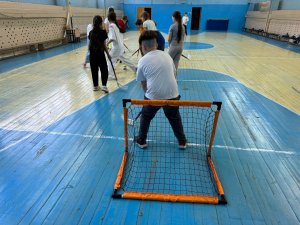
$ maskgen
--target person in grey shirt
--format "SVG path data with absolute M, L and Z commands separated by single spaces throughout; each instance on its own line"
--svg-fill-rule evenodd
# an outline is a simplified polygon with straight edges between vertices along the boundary
M 185 29 L 182 24 L 182 19 L 181 15 L 179 11 L 175 11 L 172 16 L 173 22 L 174 22 L 170 27 L 168 35 L 169 49 L 169 54 L 173 60 L 177 71 L 178 67 L 178 66 L 181 55 L 183 51 L 183 44 L 185 35 L 184 30 Z
M 157 49 L 157 33 L 154 31 L 144 31 L 139 38 L 139 43 L 141 51 L 143 57 L 139 60 L 136 80 L 140 82 L 145 93 L 144 99 L 174 100 L 179 100 L 180 96 L 178 91 L 178 87 L 175 76 L 176 70 L 173 62 L 170 56 L 166 53 Z M 186 139 L 183 128 L 181 117 L 178 106 L 163 106 L 163 108 L 165 115 L 168 119 L 179 144 L 179 148 L 184 149 L 186 148 Z M 140 123 L 139 134 L 135 139 L 135 141 L 140 148 L 146 148 L 147 144 L 146 140 L 151 120 L 154 118 L 157 112 L 162 107 L 158 106 L 143 106 L 141 113 L 141 118 Z

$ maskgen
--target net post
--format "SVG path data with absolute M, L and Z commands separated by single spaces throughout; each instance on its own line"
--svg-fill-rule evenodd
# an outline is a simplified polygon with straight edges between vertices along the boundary
M 115 189 L 112 195 L 112 198 L 118 199 L 122 198 L 122 195 L 117 193 L 117 189 L 116 191 Z
M 129 151 L 128 150 L 128 108 L 126 106 L 127 103 L 132 101 L 129 99 L 123 99 L 123 106 L 124 122 L 124 136 L 125 152 Z
M 129 102 L 131 102 L 131 99 L 122 99 L 123 104 L 123 108 L 126 108 L 126 104 Z
M 213 102 L 214 105 L 217 105 L 217 110 L 215 112 L 215 117 L 214 119 L 212 132 L 209 145 L 208 150 L 208 154 L 207 154 L 209 158 L 211 156 L 211 152 L 214 139 L 217 126 L 219 116 L 222 103 L 223 102 Z
M 224 191 L 222 185 L 220 181 L 217 173 L 213 162 L 210 156 L 208 156 L 207 161 L 208 159 L 208 163 L 212 173 L 214 180 L 215 180 L 217 189 L 220 196 L 224 196 Z
M 226 195 L 220 195 L 219 198 L 218 204 L 224 205 L 227 204 L 227 200 L 225 196 Z

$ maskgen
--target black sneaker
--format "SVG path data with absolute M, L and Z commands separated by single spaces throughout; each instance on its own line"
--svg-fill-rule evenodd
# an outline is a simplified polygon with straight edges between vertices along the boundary
M 137 144 L 139 148 L 143 149 L 147 148 L 147 144 L 146 140 L 144 141 L 142 141 L 137 135 L 134 139 L 134 142 Z
M 179 149 L 186 149 L 187 145 L 187 141 L 186 140 L 184 141 L 179 141 Z

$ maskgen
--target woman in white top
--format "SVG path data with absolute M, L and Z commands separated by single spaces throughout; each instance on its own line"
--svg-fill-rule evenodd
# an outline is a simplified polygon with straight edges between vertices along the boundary
M 186 11 L 184 15 L 182 18 L 182 23 L 185 29 L 185 33 L 187 37 L 187 24 L 189 20 L 189 19 Z
M 154 21 L 150 20 L 150 16 L 148 12 L 144 11 L 142 14 L 143 22 L 143 26 L 144 30 L 151 30 L 156 31 L 157 29 L 155 24 Z
M 107 43 L 108 46 L 111 42 L 112 43 L 112 47 L 109 54 L 110 54 L 113 65 L 115 66 L 118 59 L 123 63 L 127 65 L 135 72 L 136 72 L 136 66 L 131 60 L 126 57 L 125 58 L 124 52 L 123 35 L 121 34 L 117 24 L 116 16 L 117 15 L 113 12 L 108 15 L 109 26 L 109 30 L 108 35 L 109 40 Z M 114 79 L 113 69 L 110 62 L 108 62 L 108 66 L 109 76 L 110 79 Z
M 108 17 L 106 17 L 104 21 L 104 26 L 106 31 L 108 32 L 109 30 L 109 24 Z M 108 14 L 106 15 L 109 15 L 109 13 L 114 12 L 114 8 L 110 7 L 108 10 Z

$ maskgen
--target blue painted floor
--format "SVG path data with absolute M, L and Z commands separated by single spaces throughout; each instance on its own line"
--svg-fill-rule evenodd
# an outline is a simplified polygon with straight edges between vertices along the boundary
M 128 90 L 120 89 L 96 101 L 39 132 L 0 130 L 1 137 L 0 152 L 0 224 L 162 224 L 300 224 L 300 116 L 249 89 L 231 77 L 211 71 L 179 69 L 178 82 L 182 99 L 188 99 L 210 101 L 222 101 L 223 103 L 213 150 L 213 158 L 228 201 L 228 205 L 209 205 L 182 203 L 173 203 L 116 199 L 111 198 L 113 187 L 123 155 L 122 98 L 142 98 L 143 94 L 139 85 L 134 81 L 128 84 Z

